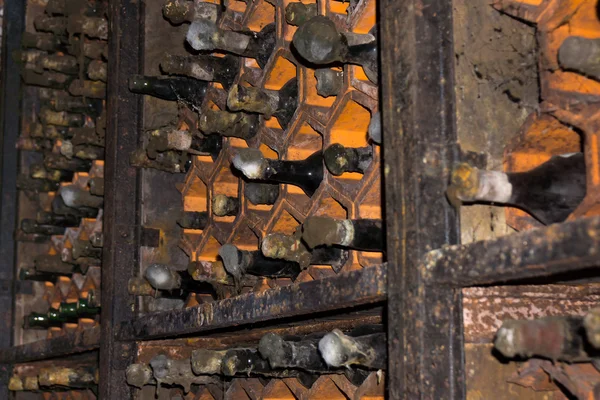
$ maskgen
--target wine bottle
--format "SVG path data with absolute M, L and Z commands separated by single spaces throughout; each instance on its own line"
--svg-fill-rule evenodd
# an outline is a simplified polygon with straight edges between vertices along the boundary
M 67 171 L 55 169 L 46 169 L 42 163 L 35 163 L 30 165 L 30 177 L 33 179 L 37 179 L 46 180 L 54 182 L 71 182 L 75 174 L 71 171 Z
M 315 77 L 317 81 L 316 89 L 318 95 L 325 97 L 336 96 L 341 93 L 344 83 L 342 70 L 335 70 L 327 68 L 321 68 L 315 70 Z M 301 3 L 290 3 L 290 5 L 295 4 L 303 4 Z
M 375 112 L 377 113 L 372 114 L 370 123 L 368 129 L 368 136 L 371 141 L 377 145 L 381 145 L 382 141 L 381 119 L 381 115 L 379 111 Z
M 71 275 L 75 272 L 81 270 L 78 267 L 68 263 L 63 262 L 60 255 L 39 255 L 34 258 L 34 264 L 36 272 L 41 272 L 50 273 L 67 276 Z
M 97 367 L 88 366 L 84 367 L 71 368 L 61 367 L 52 367 L 40 369 L 38 376 L 38 382 L 41 387 L 60 387 L 78 389 L 96 388 L 99 380 L 98 371 Z
M 185 393 L 189 392 L 192 384 L 200 385 L 204 385 L 217 382 L 214 378 L 206 376 L 197 376 L 193 374 L 190 360 L 189 358 L 177 360 L 168 358 L 165 354 L 159 354 L 151 359 L 150 366 L 152 369 L 154 378 L 155 378 L 158 385 L 178 385 L 183 387 Z
M 145 149 L 138 149 L 130 156 L 130 164 L 135 167 L 140 168 L 150 168 L 172 173 L 179 173 L 181 172 L 186 173 L 191 167 L 191 160 L 187 154 L 188 153 L 179 153 L 176 151 L 167 151 L 157 154 L 154 160 L 150 160 Z
M 281 259 L 298 263 L 303 270 L 310 265 L 331 265 L 337 273 L 348 259 L 348 252 L 342 249 L 330 247 L 325 247 L 316 249 L 309 251 L 300 239 L 299 235 L 286 235 L 279 233 L 271 233 L 264 238 L 261 244 L 261 248 L 262 254 L 266 257 L 276 259 Z
M 75 239 L 72 242 L 71 254 L 73 261 L 82 258 L 90 258 L 98 260 L 102 260 L 102 248 L 94 247 L 89 240 Z
M 545 225 L 564 221 L 582 201 L 586 194 L 586 180 L 585 165 L 583 153 L 554 156 L 539 166 L 526 172 L 512 173 L 480 170 L 462 162 L 452 170 L 451 184 L 447 192 L 450 201 L 454 203 L 461 202 L 469 203 L 488 202 L 513 206 L 523 209 Z
M 21 46 L 24 48 L 30 48 L 37 49 L 42 51 L 51 52 L 55 52 L 64 50 L 64 46 L 60 39 L 56 36 L 52 34 L 46 33 L 40 33 L 24 32 L 21 41 Z
M 562 69 L 576 72 L 596 80 L 600 80 L 600 67 L 597 61 L 600 57 L 600 39 L 593 39 L 577 36 L 569 36 L 564 40 L 559 49 L 558 54 L 558 60 Z
M 179 25 L 185 22 L 191 22 L 197 19 L 205 19 L 216 22 L 219 14 L 219 4 L 193 1 L 168 0 L 163 7 L 163 14 L 165 18 L 175 25 Z
M 286 341 L 276 333 L 268 333 L 261 338 L 258 349 L 262 357 L 267 359 L 271 368 L 287 368 L 300 369 L 315 372 L 331 372 L 327 364 L 324 362 L 318 349 L 319 340 Z
M 304 160 L 296 161 L 271 160 L 264 157 L 260 150 L 249 148 L 247 149 L 239 149 L 237 154 L 232 161 L 234 167 L 242 172 L 248 179 L 291 184 L 299 187 L 309 196 L 313 195 L 320 185 L 323 179 L 323 156 L 321 151 L 316 152 Z
M 47 153 L 44 157 L 44 166 L 48 169 L 62 170 L 76 172 L 88 172 L 92 165 L 90 161 L 77 158 L 69 159 L 65 157 L 61 154 L 53 153 Z
M 39 387 L 37 379 L 37 376 L 27 376 L 22 379 L 17 375 L 12 375 L 9 380 L 8 385 L 8 390 L 13 392 L 28 391 L 38 391 Z
M 107 45 L 107 41 L 93 40 L 88 40 L 84 38 L 80 38 L 79 36 L 70 36 L 69 39 L 69 43 L 67 47 L 68 53 L 77 57 L 83 56 L 90 59 L 101 59 L 103 56 L 106 60 Z
M 204 230 L 208 223 L 208 213 L 204 211 L 203 212 L 189 211 L 184 211 L 181 216 L 177 221 L 177 224 L 181 227 L 185 229 L 189 229 Z
M 25 191 L 48 192 L 53 192 L 59 189 L 59 182 L 42 179 L 32 179 L 24 174 L 18 174 L 16 184 L 17 189 Z
M 21 219 L 21 230 L 26 233 L 33 234 L 38 234 L 47 236 L 58 235 L 64 235 L 65 228 L 61 226 L 56 226 L 44 224 L 39 224 L 35 219 Z
M 373 151 L 371 147 L 352 148 L 348 148 L 338 143 L 329 146 L 323 153 L 324 162 L 328 170 L 334 175 L 338 176 L 348 172 L 358 172 L 364 174 L 365 172 L 371 164 L 373 159 Z
M 319 350 L 327 365 L 338 368 L 354 365 L 372 369 L 386 369 L 387 363 L 387 354 L 386 335 L 383 333 L 378 333 L 356 337 L 347 336 L 338 329 L 334 329 L 333 331 L 325 335 L 319 342 Z
M 78 323 L 77 318 L 75 318 L 62 314 L 59 310 L 54 308 L 50 308 L 46 314 L 33 312 L 24 317 L 23 329 L 47 329 L 53 327 L 61 327 L 65 323 Z
M 218 194 L 213 197 L 212 202 L 212 211 L 215 216 L 223 217 L 226 216 L 236 216 L 239 212 L 240 208 L 239 199 L 234 197 L 230 197 L 222 194 Z
M 217 135 L 212 135 L 200 137 L 192 135 L 189 131 L 175 129 L 171 127 L 163 127 L 165 128 L 156 129 L 148 132 L 149 140 L 146 149 L 148 155 L 151 159 L 155 159 L 158 153 L 170 150 L 175 150 L 182 151 L 197 155 L 209 155 L 216 159 L 222 147 L 222 138 Z
M 148 95 L 171 101 L 181 101 L 195 110 L 199 110 L 207 91 L 208 83 L 197 79 L 186 77 L 174 77 L 154 76 L 156 77 L 135 75 L 129 79 L 129 89 L 134 93 Z
M 73 146 L 90 145 L 100 147 L 104 147 L 105 142 L 105 138 L 103 134 L 99 134 L 95 128 L 87 128 L 70 128 L 70 134 L 72 135 L 70 139 L 64 139 L 69 141 Z
M 232 87 L 228 94 L 227 105 L 232 111 L 241 111 L 241 110 L 263 114 L 266 119 L 270 119 L 273 115 L 277 118 L 281 127 L 285 130 L 290 122 L 295 113 L 298 103 L 298 82 L 295 77 L 289 81 L 279 90 L 272 90 L 236 85 Z
M 269 277 L 274 278 L 290 278 L 295 279 L 301 271 L 300 265 L 295 262 L 284 262 L 265 257 L 260 251 L 249 251 L 239 250 L 234 244 L 225 244 L 219 250 L 219 255 L 223 261 L 223 264 L 228 273 L 232 275 L 236 281 L 240 281 L 244 275 L 252 275 Z
M 306 4 L 298 2 L 292 2 L 287 5 L 285 9 L 285 16 L 286 22 L 290 25 L 297 26 L 301 26 L 309 20 L 314 17 L 318 14 L 318 8 L 316 3 Z
M 40 121 L 44 124 L 49 125 L 47 124 L 68 127 L 81 127 L 84 123 L 84 117 L 80 114 L 70 113 L 65 111 L 57 112 L 53 111 L 43 106 L 39 113 Z
M 534 320 L 505 320 L 497 332 L 494 342 L 494 348 L 507 358 L 523 357 L 528 358 L 535 356 L 550 359 L 555 361 L 578 362 L 585 362 L 590 361 L 591 357 L 598 356 L 599 352 L 593 349 L 587 342 L 583 325 L 583 316 L 568 316 L 566 317 L 547 317 Z
M 267 24 L 259 33 L 251 32 L 239 32 L 223 30 L 216 25 L 215 21 L 207 19 L 197 19 L 191 23 L 186 36 L 186 40 L 194 50 L 205 51 L 223 51 L 255 59 L 261 68 L 264 68 L 276 44 L 276 33 L 275 24 Z
M 106 95 L 106 84 L 100 81 L 82 80 L 76 79 L 71 82 L 69 86 L 68 91 L 74 96 L 82 96 L 87 98 L 98 99 L 105 99 Z
M 217 110 L 205 109 L 200 115 L 198 122 L 199 129 L 206 134 L 215 133 L 227 137 L 237 137 L 247 140 L 251 139 L 257 134 L 259 126 L 259 118 L 257 114 L 252 114 L 241 112 L 230 112 Z
M 64 202 L 68 207 L 77 208 L 83 207 L 92 208 L 102 208 L 104 199 L 100 196 L 93 196 L 90 192 L 75 185 L 62 186 L 59 192 Z
M 98 81 L 107 82 L 107 63 L 101 60 L 94 60 L 88 65 L 87 74 L 88 78 L 93 81 Z
M 47 54 L 40 57 L 36 60 L 36 72 L 41 73 L 45 70 L 49 70 L 59 72 L 65 74 L 72 75 L 76 75 L 79 71 L 79 65 L 77 59 L 73 56 L 69 55 L 55 54 Z
M 21 66 L 21 70 L 22 69 L 32 70 L 38 73 L 44 72 L 38 66 L 38 60 L 46 55 L 45 53 L 36 49 L 32 49 L 28 50 L 18 50 L 13 53 L 13 59 Z
M 61 302 L 58 309 L 60 314 L 66 316 L 64 317 L 72 319 L 87 318 L 92 318 L 96 315 L 100 313 L 100 307 L 97 307 L 90 304 L 87 299 L 83 298 L 79 298 L 76 302 Z
M 156 381 L 153 376 L 152 370 L 149 365 L 145 364 L 138 363 L 129 365 L 126 370 L 126 381 L 128 385 L 141 389 L 143 386 L 150 385 L 156 385 Z
M 312 216 L 306 218 L 302 226 L 302 238 L 309 248 L 314 248 L 318 246 L 339 246 L 356 250 L 373 251 L 380 252 L 385 250 L 385 235 L 382 220 L 370 219 L 334 219 L 327 217 Z
M 104 160 L 104 148 L 99 146 L 87 145 L 88 144 L 78 145 L 74 146 L 71 141 L 62 141 L 60 148 L 60 153 L 67 158 L 71 159 L 74 157 L 84 160 Z
M 81 113 L 96 116 L 100 114 L 102 107 L 102 102 L 96 100 L 73 96 L 69 95 L 66 91 L 63 91 L 46 88 L 40 88 L 38 92 L 40 100 L 44 102 L 54 111 L 65 111 L 75 113 Z M 79 128 L 83 130 L 87 128 Z M 73 129 L 73 131 L 77 131 L 77 129 Z
M 220 374 L 222 370 L 222 361 L 228 350 L 217 350 L 200 349 L 192 351 L 190 360 L 193 373 L 197 375 L 211 375 Z
M 47 32 L 52 33 L 57 36 L 62 36 L 66 35 L 67 31 L 67 22 L 66 18 L 62 17 L 55 17 L 44 15 L 38 15 L 34 20 L 34 26 L 37 31 L 43 32 Z
M 80 14 L 76 14 L 72 15 L 69 15 L 68 19 L 67 28 L 70 34 L 85 34 L 87 37 L 96 39 L 107 40 L 108 36 L 108 22 L 105 18 L 88 16 Z
M 221 83 L 225 89 L 229 89 L 232 85 L 241 67 L 241 58 L 227 54 L 225 57 L 219 57 L 206 55 L 192 56 L 181 56 L 169 54 L 161 61 L 160 65 L 163 72 L 170 75 L 179 75 L 188 76 L 203 81 Z
M 373 83 L 377 84 L 378 72 L 377 40 L 375 34 L 359 34 L 348 32 L 341 33 L 337 29 L 333 21 L 321 14 L 312 18 L 298 28 L 293 37 L 293 45 L 302 58 L 313 64 L 320 65 L 329 64 L 338 62 L 358 65 L 362 66 L 367 76 Z
M 58 274 L 44 272 L 40 272 L 36 271 L 35 267 L 21 267 L 19 271 L 19 280 L 26 280 L 40 282 L 50 282 L 55 284 L 59 278 Z
M 24 137 L 20 136 L 17 140 L 15 147 L 18 150 L 24 151 L 39 152 L 44 152 L 49 151 L 53 148 L 53 144 L 50 140 L 37 138 L 28 137 Z
M 128 284 L 128 294 L 136 296 L 143 296 L 152 298 L 155 300 L 163 300 L 167 302 L 158 304 L 153 303 L 150 305 L 156 308 L 154 311 L 173 309 L 179 309 L 183 308 L 185 300 L 187 300 L 190 293 L 179 290 L 168 291 L 164 290 L 158 290 L 152 287 L 148 281 L 141 277 L 134 277 L 129 279 Z
M 23 82 L 27 85 L 34 86 L 47 87 L 57 89 L 63 89 L 67 87 L 71 82 L 73 80 L 72 76 L 56 72 L 50 71 L 45 71 L 42 73 L 38 73 L 32 70 L 24 69 L 26 70 L 22 70 L 21 75 Z
M 49 225 L 66 228 L 67 227 L 75 227 L 79 226 L 81 220 L 82 219 L 72 215 L 61 215 L 54 213 L 42 211 L 38 211 L 36 217 L 37 223 L 45 225 Z
M 252 182 L 246 182 L 244 188 L 244 194 L 246 198 L 250 202 L 255 205 L 271 205 L 275 203 L 279 195 L 279 184 L 272 184 Z
M 92 178 L 91 177 L 89 181 L 88 182 L 89 190 L 92 195 L 99 196 L 103 196 L 104 194 L 104 178 L 96 177 Z
M 68 216 L 72 216 L 80 219 L 83 218 L 95 218 L 98 214 L 98 209 L 85 207 L 77 208 L 68 207 L 64 202 L 61 196 L 55 196 L 52 202 L 52 211 L 56 214 Z
M 222 369 L 222 373 L 226 376 L 244 375 L 255 374 L 277 378 L 281 378 L 294 377 L 298 375 L 298 371 L 286 370 L 274 370 L 270 367 L 269 362 L 261 357 L 259 352 L 255 349 L 230 349 L 225 354 L 221 361 Z
M 211 285 L 193 279 L 187 270 L 176 271 L 169 266 L 162 264 L 152 264 L 144 271 L 144 276 L 150 285 L 155 289 L 165 291 L 179 291 L 182 293 L 210 293 L 214 290 Z

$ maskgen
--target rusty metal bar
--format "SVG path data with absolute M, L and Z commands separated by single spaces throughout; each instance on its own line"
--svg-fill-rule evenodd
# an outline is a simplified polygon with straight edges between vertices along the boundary
M 351 307 L 385 301 L 387 265 L 380 265 L 340 275 L 336 277 L 285 286 L 258 293 L 250 293 L 212 303 L 207 303 L 181 310 L 155 313 L 143 316 L 131 321 L 126 321 L 121 324 L 118 334 L 118 340 L 143 340 L 178 336 L 197 333 L 302 315 L 313 319 L 320 313 L 335 310 L 347 313 Z
M 144 22 L 143 1 L 111 0 L 109 4 L 109 35 L 106 150 L 105 179 L 105 203 L 104 226 L 105 244 L 103 249 L 101 334 L 100 355 L 100 375 L 102 379 L 99 389 L 99 398 L 112 399 L 122 399 L 133 398 L 132 390 L 125 382 L 125 368 L 134 361 L 136 343 L 124 343 L 116 340 L 116 329 L 121 322 L 133 319 L 133 298 L 128 294 L 126 282 L 133 276 L 138 264 L 140 229 L 139 215 L 140 199 L 140 180 L 138 171 L 129 164 L 130 154 L 136 149 L 143 115 L 142 99 L 128 90 L 128 78 L 142 71 L 144 43 Z
M 600 217 L 593 217 L 552 225 L 548 227 L 511 235 L 493 240 L 482 241 L 460 246 L 451 246 L 431 251 L 426 256 L 419 268 L 426 280 L 432 284 L 459 287 L 492 284 L 534 278 L 540 278 L 580 271 L 600 265 Z M 562 278 L 569 278 L 565 274 Z
M 0 350 L 0 363 L 13 364 L 64 356 L 91 351 L 98 349 L 100 342 L 100 327 L 93 327 L 51 339 L 43 340 Z
M 408 1 L 380 0 L 379 8 L 382 101 L 380 107 L 383 116 L 386 217 L 387 225 L 388 287 L 388 339 L 389 365 L 386 377 L 389 399 L 435 398 L 456 399 L 465 398 L 461 292 L 451 287 L 434 287 L 427 285 L 415 267 L 428 250 L 459 242 L 459 223 L 456 212 L 445 199 L 448 171 L 458 156 L 455 117 L 452 0 Z

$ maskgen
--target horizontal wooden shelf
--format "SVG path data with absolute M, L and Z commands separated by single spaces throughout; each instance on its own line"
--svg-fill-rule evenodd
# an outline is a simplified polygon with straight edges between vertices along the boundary
M 62 357 L 78 353 L 81 353 L 98 349 L 100 342 L 100 327 L 96 326 L 74 333 L 66 334 L 62 336 L 50 339 L 42 340 L 22 345 L 0 349 L 0 364 L 15 364 L 58 357 Z
M 148 314 L 131 321 L 125 321 L 120 324 L 117 336 L 118 340 L 124 341 L 143 340 L 172 337 L 210 331 L 225 328 L 304 315 L 314 319 L 318 314 L 334 310 L 343 310 L 358 306 L 382 302 L 386 299 L 387 266 L 383 264 L 354 271 L 329 278 L 285 286 L 258 293 L 250 293 L 212 303 L 207 303 L 185 309 Z

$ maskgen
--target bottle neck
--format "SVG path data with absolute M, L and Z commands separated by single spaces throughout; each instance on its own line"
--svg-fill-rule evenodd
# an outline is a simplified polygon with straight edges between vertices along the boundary
M 207 227 L 209 217 L 207 211 L 199 212 L 191 211 L 187 211 L 183 213 L 181 218 L 177 220 L 178 225 L 185 229 L 203 230 Z
M 297 161 L 267 160 L 268 165 L 264 174 L 264 179 L 272 182 L 292 184 L 303 189 L 308 196 L 312 196 L 320 185 L 323 179 L 323 157 L 320 151 L 303 160 Z

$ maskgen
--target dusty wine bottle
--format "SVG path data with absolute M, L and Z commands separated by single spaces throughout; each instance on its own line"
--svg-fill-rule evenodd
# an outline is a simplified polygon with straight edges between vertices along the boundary
M 38 211 L 36 217 L 37 223 L 45 225 L 51 225 L 59 227 L 74 227 L 79 226 L 80 220 L 82 219 L 72 215 L 61 215 L 54 213 L 43 211 Z
M 227 103 L 228 108 L 233 111 L 245 111 L 263 114 L 266 119 L 270 119 L 273 116 L 277 118 L 281 127 L 285 130 L 294 115 L 298 105 L 298 82 L 295 77 L 289 81 L 279 90 L 272 90 L 236 85 L 232 87 L 228 94 Z
M 295 262 L 284 262 L 270 258 L 265 257 L 260 251 L 251 251 L 239 250 L 234 244 L 225 244 L 219 250 L 219 255 L 223 261 L 223 264 L 228 273 L 232 275 L 236 281 L 240 281 L 245 274 L 251 275 L 268 277 L 273 278 L 290 278 L 295 279 L 301 271 L 300 265 Z
M 46 71 L 42 73 L 38 73 L 32 70 L 26 69 L 21 71 L 21 76 L 24 83 L 31 86 L 36 86 L 52 88 L 57 89 L 63 89 L 67 87 L 71 82 L 73 80 L 72 76 L 56 72 Z
M 72 246 L 71 251 L 72 259 L 75 260 L 82 258 L 91 258 L 101 260 L 102 256 L 102 248 L 94 247 L 89 240 L 75 239 L 72 242 Z
M 183 387 L 185 393 L 189 392 L 192 384 L 200 385 L 204 385 L 217 382 L 214 378 L 206 376 L 197 376 L 193 374 L 190 360 L 189 358 L 177 360 L 168 358 L 165 354 L 159 354 L 150 360 L 150 365 L 152 369 L 154 378 L 156 379 L 158 385 L 178 385 Z
M 82 96 L 87 98 L 98 99 L 105 99 L 106 95 L 106 84 L 100 81 L 82 80 L 76 79 L 71 82 L 68 89 L 69 93 L 75 96 Z
M 52 202 L 52 211 L 56 214 L 69 216 L 73 216 L 79 218 L 95 218 L 98 214 L 98 209 L 85 207 L 77 208 L 68 207 L 64 202 L 61 196 L 55 196 Z
M 126 370 L 126 380 L 127 384 L 134 387 L 141 388 L 147 385 L 156 385 L 156 381 L 153 376 L 152 370 L 149 365 L 138 363 L 129 365 Z
M 208 223 L 208 212 L 204 211 L 200 212 L 192 211 L 184 211 L 181 216 L 177 221 L 177 224 L 181 227 L 185 229 L 194 229 L 201 230 L 205 229 Z
M 99 379 L 97 367 L 87 366 L 85 367 L 72 368 L 60 367 L 41 368 L 38 377 L 38 382 L 41 387 L 61 387 L 83 389 L 96 387 Z
M 583 153 L 554 156 L 540 166 L 525 172 L 513 173 L 479 170 L 466 163 L 461 163 L 453 169 L 451 177 L 451 184 L 447 191 L 448 197 L 453 204 L 483 202 L 509 205 L 521 208 L 546 225 L 564 221 L 582 201 L 586 194 L 586 178 L 585 165 Z
M 88 191 L 78 186 L 74 185 L 69 185 L 67 186 L 62 186 L 59 192 L 66 206 L 74 208 L 86 207 L 89 208 L 102 208 L 104 199 L 100 196 L 94 196 Z
M 278 378 L 294 377 L 298 375 L 298 371 L 288 370 L 274 370 L 270 367 L 269 362 L 261 357 L 259 352 L 255 349 L 230 349 L 225 354 L 221 361 L 222 369 L 222 373 L 226 376 L 245 375 L 254 374 Z
M 83 34 L 90 38 L 105 40 L 108 38 L 108 22 L 105 18 L 99 17 L 86 16 L 81 14 L 76 14 L 72 15 L 69 15 L 67 23 L 67 29 L 70 34 Z
M 73 146 L 90 145 L 100 147 L 104 147 L 105 142 L 105 138 L 103 134 L 98 134 L 96 128 L 88 128 L 85 127 L 81 128 L 69 128 L 71 137 L 72 138 L 64 140 L 69 140 Z
M 370 123 L 368 129 L 368 136 L 371 141 L 377 145 L 381 145 L 382 141 L 381 118 L 380 111 L 375 112 L 377 113 L 372 114 Z
M 71 171 L 67 171 L 55 169 L 46 169 L 43 164 L 34 163 L 30 167 L 30 177 L 34 179 L 39 179 L 46 180 L 54 182 L 70 182 L 73 178 L 75 174 Z
M 194 280 L 187 269 L 178 271 L 173 269 L 169 265 L 159 264 L 152 264 L 144 271 L 144 276 L 150 285 L 155 289 L 165 291 L 180 291 L 180 293 L 211 293 L 213 290 L 212 286 L 203 282 Z
M 150 160 L 145 149 L 138 149 L 130 156 L 130 164 L 135 167 L 140 168 L 150 168 L 171 173 L 186 173 L 191 167 L 191 160 L 187 154 L 188 153 L 180 153 L 176 151 L 167 151 L 157 154 L 154 160 Z
M 259 149 L 247 148 L 249 149 L 239 149 L 237 154 L 232 161 L 234 167 L 242 172 L 248 179 L 291 184 L 299 187 L 309 196 L 313 195 L 320 185 L 323 179 L 323 157 L 322 152 L 318 151 L 304 160 L 297 161 L 267 160 Z
M 206 109 L 201 112 L 198 122 L 199 129 L 206 134 L 215 133 L 227 137 L 237 137 L 247 140 L 253 138 L 258 131 L 259 125 L 259 116 L 256 114 L 252 114 L 241 112 L 232 112 L 217 110 Z
M 304 269 L 311 265 L 330 265 L 337 273 L 348 259 L 348 252 L 340 248 L 328 247 L 319 248 L 309 251 L 303 243 L 298 235 L 287 235 L 280 233 L 271 233 L 264 238 L 261 244 L 261 248 L 262 254 L 266 257 L 276 259 L 281 259 L 297 263 Z
M 192 371 L 197 375 L 209 375 L 220 374 L 222 369 L 222 361 L 228 350 L 215 350 L 199 349 L 193 351 L 190 358 Z
M 386 335 L 383 333 L 379 333 L 355 337 L 347 336 L 338 329 L 334 329 L 333 331 L 325 335 L 319 342 L 319 350 L 327 365 L 338 368 L 354 365 L 372 369 L 386 369 L 387 361 L 387 354 Z
M 46 88 L 40 88 L 38 91 L 40 99 L 46 103 L 53 111 L 65 111 L 73 113 L 82 113 L 95 116 L 100 114 L 102 107 L 101 101 L 79 97 L 69 95 L 66 91 L 57 90 Z M 83 130 L 87 128 L 79 128 Z M 75 132 L 78 129 L 74 129 Z
M 57 36 L 62 36 L 66 35 L 67 23 L 67 19 L 63 17 L 53 17 L 45 15 L 38 15 L 34 20 L 34 26 L 37 31 L 43 32 L 47 32 L 52 33 Z
M 80 268 L 74 265 L 67 263 L 63 262 L 60 255 L 39 255 L 34 258 L 34 265 L 37 272 L 52 273 L 67 276 L 71 275 L 75 272 L 80 271 Z
M 343 70 L 335 70 L 327 68 L 321 68 L 316 70 L 315 70 L 314 74 L 317 81 L 316 89 L 318 95 L 325 97 L 336 96 L 341 93 L 343 86 Z M 301 3 L 290 3 L 290 5 L 295 4 L 303 4 Z
M 600 57 L 600 39 L 593 39 L 577 36 L 569 36 L 564 40 L 559 49 L 558 54 L 558 60 L 561 67 L 566 70 L 574 71 L 581 74 L 596 80 L 600 80 L 600 67 L 598 61 Z
M 234 197 L 230 197 L 222 194 L 218 194 L 213 197 L 212 202 L 212 211 L 215 216 L 223 217 L 226 216 L 236 216 L 239 212 L 240 203 L 239 205 L 239 199 Z
M 62 170 L 76 172 L 89 172 L 92 164 L 89 160 L 85 160 L 77 158 L 68 159 L 61 154 L 53 153 L 47 153 L 44 157 L 44 166 L 48 169 Z
M 186 40 L 194 50 L 205 51 L 212 51 L 217 50 L 232 53 L 241 56 L 255 59 L 261 68 L 264 68 L 275 46 L 276 40 L 275 24 L 268 24 L 259 33 L 251 32 L 239 32 L 223 30 L 217 26 L 215 22 L 207 19 L 196 19 L 190 26 L 186 36 Z
M 42 107 L 39 113 L 39 117 L 41 122 L 46 125 L 54 125 L 68 127 L 81 127 L 84 123 L 84 119 L 83 115 L 79 114 L 71 113 L 65 111 L 57 112 L 53 111 L 46 107 Z
M 21 267 L 19 271 L 19 280 L 27 280 L 39 282 L 50 282 L 55 284 L 58 279 L 60 275 L 52 273 L 42 272 L 36 271 L 35 267 Z
M 300 369 L 315 372 L 332 372 L 321 356 L 318 349 L 319 340 L 286 341 L 276 333 L 268 333 L 261 338 L 258 349 L 262 357 L 268 360 L 271 368 L 287 368 Z
M 25 316 L 23 324 L 23 329 L 47 329 L 53 327 L 62 327 L 63 323 L 70 322 L 77 322 L 72 320 L 70 321 L 65 318 L 59 314 L 58 310 L 51 308 L 46 314 L 33 312 Z
M 279 184 L 272 184 L 253 182 L 246 182 L 244 188 L 244 194 L 246 198 L 250 202 L 255 205 L 271 205 L 275 203 L 279 195 Z
M 99 59 L 103 57 L 106 59 L 107 45 L 107 41 L 93 40 L 88 40 L 85 38 L 81 38 L 78 36 L 69 36 L 69 44 L 67 48 L 68 53 L 77 57 L 83 56 L 90 59 Z
M 222 139 L 217 135 L 211 135 L 204 137 L 200 137 L 193 135 L 190 131 L 174 129 L 173 127 L 163 127 L 165 128 L 156 129 L 148 132 L 149 139 L 146 148 L 147 154 L 151 159 L 155 159 L 159 152 L 164 152 L 170 150 L 175 150 L 182 151 L 197 155 L 209 155 L 216 159 L 222 147 Z
M 316 3 L 306 4 L 298 2 L 292 2 L 287 5 L 285 9 L 285 18 L 287 23 L 294 26 L 298 26 L 302 25 L 312 18 L 318 15 L 318 8 Z
M 219 14 L 219 8 L 218 4 L 193 1 L 179 0 L 168 0 L 163 7 L 163 14 L 165 18 L 175 25 L 179 25 L 185 22 L 191 22 L 197 19 L 205 19 L 216 22 Z
M 225 89 L 229 89 L 232 85 L 240 69 L 241 63 L 240 57 L 229 55 L 222 57 L 217 57 L 208 55 L 190 56 L 181 56 L 169 54 L 161 61 L 160 65 L 163 72 L 170 75 L 182 75 L 209 82 L 218 82 L 222 84 Z
M 373 151 L 371 147 L 351 148 L 344 147 L 342 144 L 337 143 L 329 146 L 323 153 L 324 162 L 328 170 L 334 175 L 338 176 L 348 172 L 358 172 L 364 174 L 365 172 L 371 164 L 373 159 Z
M 44 235 L 48 236 L 57 235 L 64 235 L 65 228 L 61 226 L 56 226 L 44 224 L 39 224 L 36 220 L 32 219 L 22 219 L 20 226 L 22 231 L 26 233 Z
M 377 41 L 374 27 L 370 34 L 359 34 L 348 32 L 341 33 L 337 29 L 333 21 L 321 14 L 312 18 L 298 28 L 293 37 L 293 44 L 300 56 L 309 62 L 318 65 L 330 64 L 338 62 L 361 65 L 370 81 L 376 84 L 378 77 Z
M 25 191 L 48 192 L 53 192 L 59 189 L 59 182 L 42 179 L 33 179 L 24 174 L 18 174 L 16 184 L 17 189 Z
M 40 33 L 24 32 L 22 36 L 21 42 L 22 48 L 32 48 L 48 52 L 54 52 L 64 50 L 64 46 L 59 37 L 49 33 Z
M 74 146 L 71 141 L 65 141 L 61 143 L 60 150 L 61 154 L 70 159 L 74 157 L 84 160 L 104 160 L 104 148 L 99 146 L 89 145 L 86 144 Z
M 134 93 L 153 96 L 164 100 L 175 101 L 181 101 L 196 110 L 199 110 L 207 91 L 208 83 L 197 79 L 186 77 L 179 77 L 149 76 L 135 75 L 129 79 L 129 89 Z
M 152 298 L 156 300 L 162 299 L 167 303 L 153 304 L 151 305 L 159 308 L 166 307 L 163 309 L 178 309 L 182 308 L 190 293 L 179 290 L 168 291 L 166 290 L 158 290 L 151 286 L 151 285 L 145 278 L 139 277 L 131 277 L 128 282 L 128 294 L 136 296 L 144 296 Z M 159 312 L 159 309 L 154 310 Z
M 79 298 L 76 302 L 61 302 L 58 309 L 61 314 L 68 318 L 92 318 L 96 315 L 100 313 L 100 307 L 90 304 L 87 299 L 83 298 Z
M 339 246 L 357 250 L 381 252 L 385 250 L 385 235 L 382 220 L 370 219 L 333 219 L 328 217 L 312 216 L 306 218 L 302 226 L 302 238 L 309 248 L 314 248 L 320 246 Z
M 73 56 L 69 55 L 53 54 L 47 54 L 38 58 L 36 62 L 36 72 L 41 73 L 45 70 L 50 70 L 66 74 L 73 75 L 79 73 L 79 65 L 77 59 Z
M 107 82 L 107 63 L 101 60 L 94 60 L 88 65 L 87 74 L 88 78 L 93 81 L 98 81 Z

